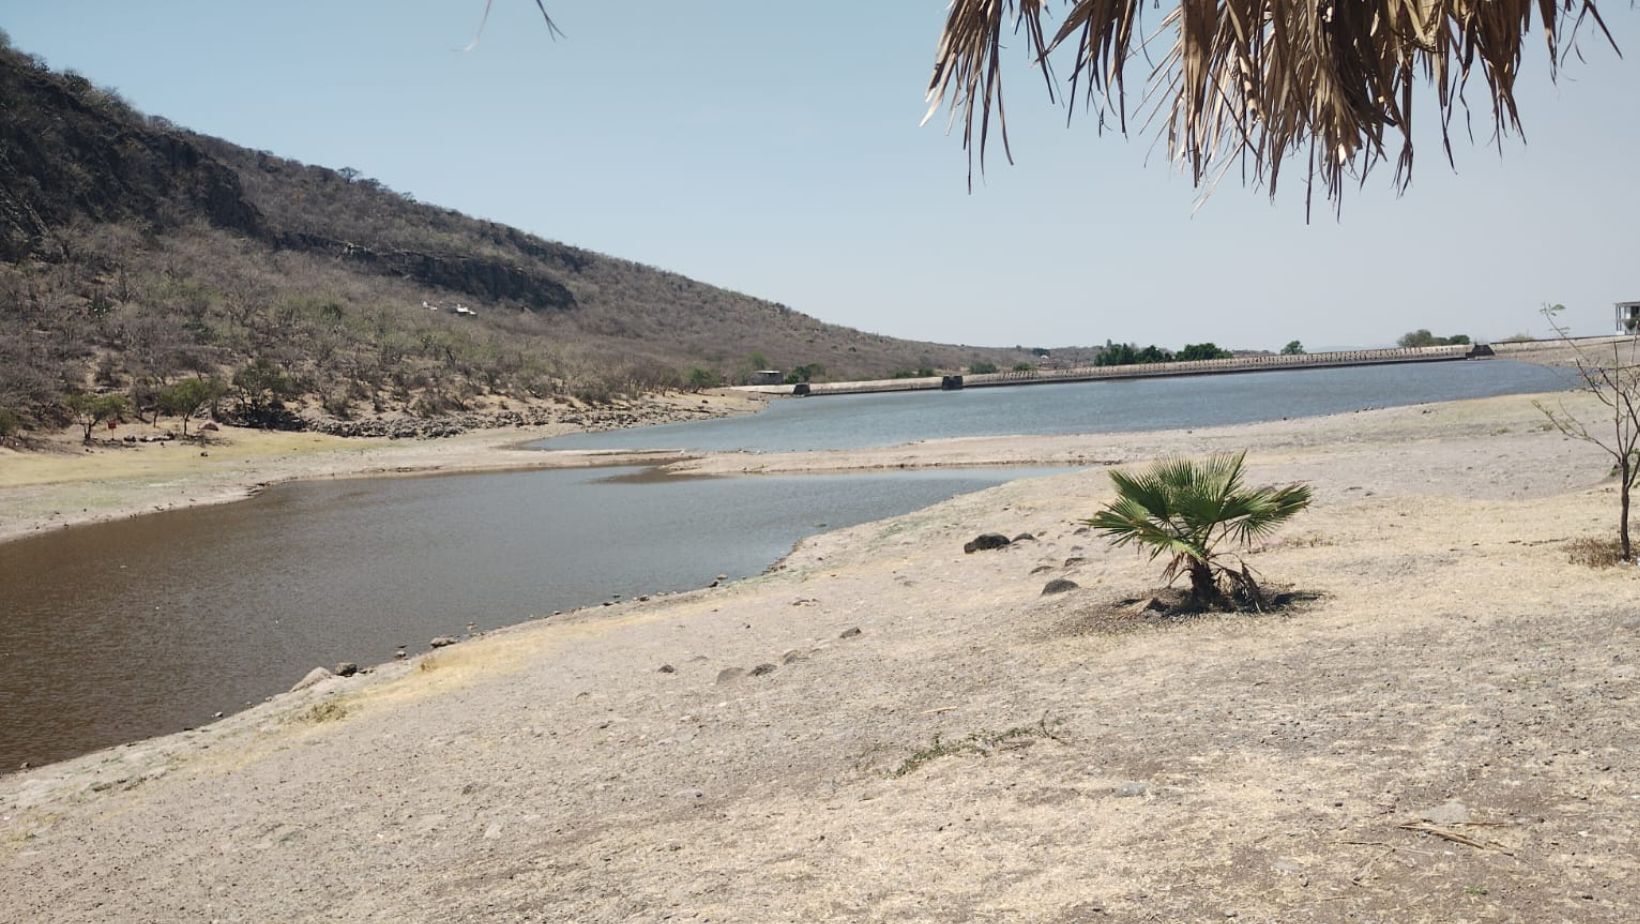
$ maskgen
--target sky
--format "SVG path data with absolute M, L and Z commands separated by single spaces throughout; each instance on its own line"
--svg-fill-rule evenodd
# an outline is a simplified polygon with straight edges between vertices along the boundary
M 706 3 L 547 1 L 564 37 L 550 37 L 532 0 L 496 0 L 480 42 L 469 50 L 484 0 L 286 0 L 266 4 L 232 0 L 0 0 L 0 24 L 17 47 L 118 91 L 140 109 L 202 132 L 310 163 L 352 167 L 416 198 L 786 304 L 824 320 L 895 336 L 995 346 L 1093 344 L 1109 340 L 1275 349 L 1295 338 L 1311 349 L 1382 345 L 1415 328 L 1487 338 L 1548 331 L 1538 306 L 1562 302 L 1577 333 L 1605 333 L 1614 301 L 1640 298 L 1640 182 L 1640 12 L 1618 0 L 1604 12 L 1627 61 L 1589 33 L 1554 85 L 1539 52 L 1527 62 L 1520 103 L 1527 139 L 1456 141 L 1456 172 L 1432 143 L 1421 148 L 1411 187 L 1398 197 L 1386 169 L 1349 194 L 1340 219 L 1321 206 L 1307 224 L 1298 182 L 1275 200 L 1227 179 L 1204 204 L 1150 134 L 1100 134 L 1093 119 L 1066 120 L 1017 46 L 1006 86 L 1015 164 L 994 153 L 969 193 L 966 155 L 942 117 L 919 126 L 944 0 L 838 5 L 716 0 Z

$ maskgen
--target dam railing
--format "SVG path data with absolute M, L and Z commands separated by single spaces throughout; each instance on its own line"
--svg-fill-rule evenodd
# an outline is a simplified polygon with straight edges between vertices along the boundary
M 1436 347 L 1375 349 L 1289 355 L 1238 356 L 1224 359 L 1181 361 L 1165 363 L 1047 369 L 848 382 L 806 383 L 808 396 L 908 391 L 941 390 L 1125 379 L 1203 375 L 1418 362 L 1458 361 L 1470 358 L 1476 349 L 1468 344 Z M 793 394 L 794 385 L 771 385 L 763 386 L 740 386 L 738 390 L 775 394 Z

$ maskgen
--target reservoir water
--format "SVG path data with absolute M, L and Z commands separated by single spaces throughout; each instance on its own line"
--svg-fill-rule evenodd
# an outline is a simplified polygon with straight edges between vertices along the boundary
M 400 644 L 421 651 L 431 637 L 508 624 L 625 595 L 701 587 L 719 573 L 740 577 L 760 572 L 806 534 L 905 512 L 1037 471 L 902 472 L 891 475 L 620 481 L 632 468 L 321 482 L 281 486 L 245 502 L 68 529 L 0 547 L 0 768 L 47 761 L 196 724 L 286 689 L 315 665 L 388 661 Z M 817 449 L 883 445 L 936 437 L 1194 427 L 1566 387 L 1564 373 L 1520 363 L 1485 361 L 777 401 L 755 416 L 559 438 L 547 445 L 578 448 Z
M 919 509 L 950 497 L 1043 471 L 1017 469 L 865 476 L 611 481 L 639 469 L 602 468 L 500 474 L 320 482 L 280 486 L 241 503 L 163 513 L 0 544 L 0 612 L 0 768 L 63 759 L 92 749 L 197 725 L 286 689 L 316 665 L 387 662 L 399 644 L 420 652 L 435 635 L 463 636 L 470 622 L 489 629 L 622 596 L 703 587 L 721 573 L 738 578 L 760 573 L 805 535 Z
M 664 449 L 782 451 L 865 448 L 936 438 L 996 435 L 1089 433 L 1200 427 L 1349 412 L 1361 409 L 1561 389 L 1573 384 L 1568 371 L 1511 361 L 1483 360 L 1003 387 L 944 392 L 904 392 L 776 400 L 760 414 L 560 437 L 536 445 L 553 449 Z

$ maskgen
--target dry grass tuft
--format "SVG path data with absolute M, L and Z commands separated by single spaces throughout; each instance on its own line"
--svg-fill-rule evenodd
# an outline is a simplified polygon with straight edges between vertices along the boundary
M 1567 542 L 1568 559 L 1572 563 L 1594 568 L 1603 568 L 1614 567 L 1622 563 L 1620 544 L 1614 539 L 1591 537 L 1581 537 Z
M 327 700 L 314 705 L 297 716 L 297 720 L 309 724 L 319 724 L 340 720 L 348 716 L 349 710 L 343 703 L 333 700 Z

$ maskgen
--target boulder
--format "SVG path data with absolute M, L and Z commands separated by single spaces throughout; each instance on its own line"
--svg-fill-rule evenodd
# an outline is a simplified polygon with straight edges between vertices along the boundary
M 345 677 L 352 676 L 359 671 L 359 667 L 356 663 L 343 661 L 337 664 L 333 672 L 338 676 Z
M 976 551 L 994 550 L 1008 546 L 1011 541 L 1006 536 L 996 533 L 983 533 L 964 545 L 964 553 L 970 554 Z
M 1065 579 L 1055 579 L 1048 582 L 1044 587 L 1041 593 L 1042 596 L 1054 595 L 1080 589 L 1080 585 L 1073 581 Z
M 333 672 L 321 666 L 315 668 L 306 675 L 291 688 L 290 692 L 296 692 L 306 689 L 335 676 Z
M 450 646 L 457 643 L 459 639 L 449 636 L 441 636 L 431 639 L 429 643 L 432 648 L 440 648 Z

